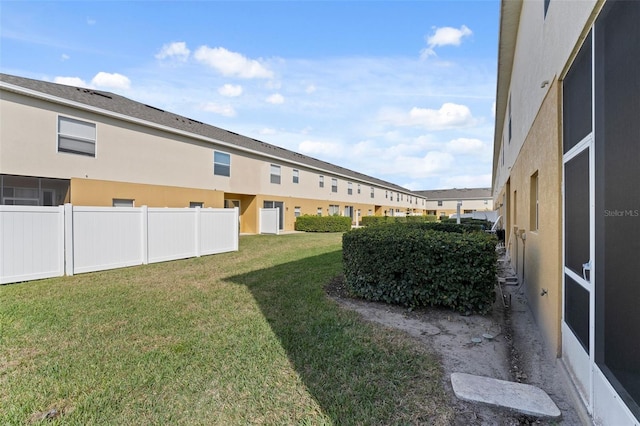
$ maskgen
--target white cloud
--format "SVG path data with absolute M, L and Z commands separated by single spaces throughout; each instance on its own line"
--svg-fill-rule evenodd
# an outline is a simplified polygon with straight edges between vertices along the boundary
M 66 54 L 62 54 L 61 56 L 61 60 L 64 61 L 68 60 L 69 58 L 70 60 L 70 56 Z
M 243 92 L 243 89 L 241 85 L 224 84 L 223 86 L 218 89 L 218 94 L 219 92 L 222 96 L 231 97 L 236 97 L 240 96 Z
M 453 175 L 446 177 L 441 180 L 441 188 L 470 188 L 491 187 L 492 183 L 492 175 L 488 174 L 470 175 L 467 174 L 463 175 Z
M 263 135 L 271 135 L 276 134 L 276 130 L 272 128 L 262 128 L 259 133 Z
M 210 102 L 204 105 L 203 110 L 227 117 L 235 117 L 237 114 L 234 108 L 230 105 L 223 105 Z
M 452 103 L 444 103 L 439 110 L 424 108 L 413 107 L 408 113 L 399 112 L 395 110 L 389 110 L 383 111 L 380 115 L 381 120 L 397 126 L 411 126 L 422 127 L 431 130 L 439 130 L 466 127 L 476 124 L 477 120 L 474 119 L 469 108 L 464 105 Z
M 313 93 L 317 90 L 315 85 L 311 84 L 306 87 L 305 92 L 309 94 Z
M 160 50 L 155 56 L 156 58 L 161 60 L 168 58 L 173 58 L 179 61 L 183 62 L 187 60 L 190 54 L 190 51 L 187 46 L 185 42 L 171 42 L 173 43 L 164 44 Z
M 300 143 L 298 149 L 301 153 L 306 154 L 311 156 L 326 157 L 338 157 L 342 155 L 343 151 L 342 145 L 337 143 L 332 142 L 328 142 L 312 141 L 308 140 Z
M 250 79 L 251 78 L 273 78 L 273 72 L 268 69 L 256 60 L 249 59 L 239 53 L 233 52 L 221 47 L 211 48 L 207 46 L 201 46 L 195 51 L 194 56 L 196 60 L 209 66 L 225 76 L 231 76 Z
M 85 82 L 85 81 L 78 77 L 64 77 L 60 76 L 54 78 L 54 82 L 60 84 L 72 86 L 83 87 L 88 88 L 91 86 Z
M 451 27 L 446 27 L 434 28 L 434 33 L 426 38 L 428 46 L 421 51 L 421 58 L 425 59 L 431 56 L 436 56 L 435 48 L 449 45 L 454 46 L 458 46 L 462 43 L 462 39 L 471 35 L 472 31 L 464 25 L 463 25 L 458 29 Z
M 91 81 L 92 85 L 99 87 L 118 89 L 129 89 L 131 81 L 125 76 L 121 74 L 117 73 L 113 73 L 99 72 Z
M 277 93 L 269 96 L 266 100 L 268 103 L 275 104 L 283 104 L 285 100 L 283 96 L 281 94 Z
M 431 151 L 420 157 L 415 157 L 399 156 L 394 159 L 393 164 L 397 170 L 401 170 L 403 176 L 408 176 L 413 179 L 425 178 L 435 176 L 449 171 L 454 163 L 454 157 L 449 153 L 437 151 Z
M 494 101 L 491 108 L 491 113 L 493 118 L 495 119 L 496 113 L 496 102 Z
M 455 154 L 470 155 L 477 154 L 481 154 L 486 148 L 485 144 L 481 140 L 477 139 L 461 138 L 460 138 L 449 141 L 447 144 L 447 150 Z
M 97 21 L 95 19 L 91 18 L 87 18 L 87 25 L 91 25 L 91 26 L 96 24 Z

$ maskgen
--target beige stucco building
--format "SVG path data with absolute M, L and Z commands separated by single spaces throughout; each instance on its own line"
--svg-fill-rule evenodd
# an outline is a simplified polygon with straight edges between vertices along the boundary
M 260 207 L 280 208 L 281 230 L 293 230 L 297 215 L 349 215 L 356 225 L 364 215 L 423 215 L 425 210 L 425 199 L 397 185 L 291 151 L 122 97 L 113 93 L 51 83 L 2 74 L 0 80 L 0 170 L 1 204 L 56 205 L 67 202 L 77 205 L 100 206 L 201 207 L 238 207 L 240 211 L 240 228 L 243 233 L 258 233 Z
M 590 418 L 596 425 L 638 425 L 640 417 L 640 298 L 638 262 L 640 254 L 640 136 L 640 1 L 538 1 L 502 0 L 501 5 L 500 34 L 493 172 L 493 196 L 496 207 L 505 220 L 506 247 L 549 351 L 561 361 Z
M 455 188 L 451 189 L 425 190 L 415 192 L 426 199 L 425 206 L 427 214 L 442 217 L 448 217 L 458 213 L 458 204 L 460 204 L 460 214 L 471 214 L 475 212 L 492 212 L 494 208 L 491 188 Z

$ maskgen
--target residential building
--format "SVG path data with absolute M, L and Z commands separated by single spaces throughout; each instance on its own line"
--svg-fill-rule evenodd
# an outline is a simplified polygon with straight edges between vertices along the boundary
M 296 217 L 303 214 L 319 215 L 336 214 L 350 216 L 356 225 L 363 211 L 376 215 L 421 215 L 424 211 L 424 199 L 397 185 L 261 141 L 219 128 L 108 92 L 0 74 L 0 184 L 1 204 L 56 205 L 69 202 L 76 205 L 103 206 L 196 207 L 238 207 L 240 211 L 240 230 L 244 233 L 258 233 L 260 208 L 280 208 L 281 230 L 293 230 Z M 391 191 L 401 196 L 392 199 L 384 196 Z
M 493 199 L 505 221 L 506 248 L 548 349 L 559 358 L 592 421 L 604 425 L 638 425 L 640 420 L 640 285 L 638 260 L 640 256 L 640 55 L 640 1 L 538 1 L 502 0 L 501 5 L 500 32 L 493 167 Z
M 428 190 L 415 191 L 415 193 L 425 198 L 425 207 L 427 214 L 442 217 L 448 217 L 458 213 L 458 204 L 460 204 L 460 214 L 471 214 L 475 212 L 489 212 L 494 210 L 493 205 L 493 201 L 491 188 L 467 188 L 457 189 L 452 189 Z

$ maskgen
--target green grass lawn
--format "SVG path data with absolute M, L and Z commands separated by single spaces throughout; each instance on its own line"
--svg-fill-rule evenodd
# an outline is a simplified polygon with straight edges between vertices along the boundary
M 0 424 L 34 424 L 54 408 L 58 414 L 46 424 L 204 424 L 339 424 L 448 424 L 453 416 L 441 385 L 441 370 L 436 360 L 403 334 L 361 321 L 356 314 L 342 310 L 324 295 L 323 286 L 341 271 L 341 234 L 293 234 L 278 236 L 242 236 L 239 252 L 60 278 L 0 286 Z

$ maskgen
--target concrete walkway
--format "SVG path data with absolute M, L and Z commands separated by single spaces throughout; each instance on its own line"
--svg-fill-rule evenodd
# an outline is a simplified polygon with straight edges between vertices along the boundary
M 547 394 L 536 386 L 462 373 L 451 373 L 451 382 L 455 395 L 462 400 L 484 403 L 489 405 L 507 408 L 529 416 L 558 419 L 561 415 L 561 411 Z

